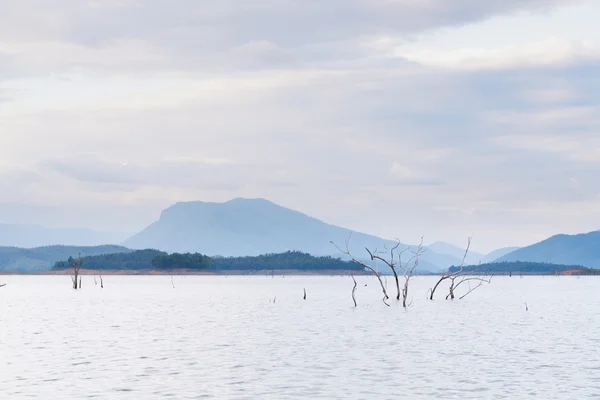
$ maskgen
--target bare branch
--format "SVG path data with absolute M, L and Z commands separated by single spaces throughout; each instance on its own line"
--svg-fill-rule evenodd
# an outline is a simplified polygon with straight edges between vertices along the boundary
M 409 282 L 413 275 L 416 268 L 418 267 L 419 259 L 423 251 L 423 237 L 422 235 L 419 245 L 413 255 L 406 264 L 402 265 L 400 257 L 400 266 L 403 272 L 403 276 L 405 280 L 404 285 L 402 292 L 403 303 L 403 307 L 406 308 L 411 304 L 407 304 L 408 293 L 409 289 Z
M 385 263 L 391 270 L 393 274 L 395 279 L 397 295 L 396 298 L 398 301 L 400 298 L 400 288 L 398 274 L 396 270 L 396 266 L 394 262 L 394 252 L 400 245 L 399 241 L 390 251 L 390 262 L 381 256 L 377 255 L 377 251 L 371 252 L 367 247 L 366 250 L 369 254 L 372 261 L 379 260 Z M 384 252 L 379 254 L 385 254 Z
M 469 277 L 471 278 L 466 278 L 464 279 L 456 285 L 455 289 L 461 284 L 464 282 L 475 281 L 478 283 L 476 286 L 471 288 L 469 283 L 469 290 L 463 295 L 458 299 L 462 300 L 468 295 L 480 287 L 485 283 L 491 283 L 491 277 L 487 279 L 479 277 Z
M 332 241 L 329 242 L 338 249 L 342 253 L 348 256 L 356 263 L 362 266 L 375 274 L 380 284 L 382 291 L 384 295 L 384 303 L 389 297 L 386 289 L 380 274 L 373 268 L 365 263 L 355 258 L 351 253 L 349 249 L 349 245 L 351 234 L 346 241 L 346 251 L 343 250 Z
M 352 291 L 352 299 L 354 303 L 354 306 L 357 307 L 357 304 L 355 296 L 355 292 L 357 287 L 357 283 L 354 277 L 354 275 L 351 275 L 352 279 L 353 279 L 354 285 Z
M 450 296 L 453 296 L 454 282 L 454 278 L 462 274 L 465 261 L 469 251 L 472 239 L 473 238 L 469 237 L 466 249 L 460 265 L 459 270 L 455 272 L 442 275 L 434 287 L 430 291 L 430 297 L 429 295 L 430 300 L 433 300 L 435 292 L 440 284 L 445 280 L 450 279 L 452 282 L 450 288 L 450 292 L 446 299 Z

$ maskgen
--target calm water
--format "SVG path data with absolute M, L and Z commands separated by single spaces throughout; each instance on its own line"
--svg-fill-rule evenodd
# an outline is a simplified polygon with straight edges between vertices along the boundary
M 462 301 L 426 300 L 426 294 L 434 278 L 415 278 L 412 288 L 413 305 L 406 311 L 393 301 L 391 308 L 382 305 L 374 278 L 358 277 L 357 309 L 351 304 L 352 279 L 337 277 L 174 277 L 175 289 L 169 277 L 105 277 L 105 290 L 95 286 L 92 277 L 84 277 L 83 291 L 70 290 L 70 277 L 0 277 L 0 282 L 9 284 L 0 290 L 0 398 L 82 399 L 87 398 L 116 399 L 297 399 L 491 398 L 582 399 L 600 395 L 600 278 L 553 277 L 497 278 Z M 308 291 L 307 301 L 302 300 L 303 287 Z

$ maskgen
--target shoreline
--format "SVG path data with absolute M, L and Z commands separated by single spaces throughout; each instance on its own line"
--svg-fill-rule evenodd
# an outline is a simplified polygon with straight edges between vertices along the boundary
M 370 271 L 343 270 L 244 270 L 235 270 L 207 271 L 184 269 L 162 270 L 87 270 L 81 269 L 79 274 L 83 276 L 166 276 L 174 275 L 183 276 L 283 276 L 348 276 L 352 275 L 361 276 L 373 275 Z M 599 276 L 599 274 L 580 270 L 563 270 L 565 271 L 542 273 L 524 273 L 512 272 L 512 278 L 518 278 L 521 276 Z M 0 276 L 60 276 L 71 275 L 70 270 L 50 271 L 21 272 L 15 271 L 4 271 L 0 270 Z M 441 276 L 441 273 L 424 273 L 422 274 L 416 274 L 413 276 Z M 510 277 L 509 273 L 490 273 L 491 276 L 500 276 Z M 382 276 L 390 277 L 394 275 L 388 274 L 382 274 Z
M 320 271 L 312 270 L 307 271 L 299 270 L 250 270 L 210 271 L 203 271 L 184 269 L 162 270 L 87 270 L 81 269 L 78 275 L 87 276 L 167 276 L 171 275 L 208 276 L 268 276 L 272 275 L 283 276 L 330 276 L 369 275 L 369 273 L 361 271 L 345 270 L 324 270 Z M 63 270 L 59 271 L 14 272 L 6 271 L 0 271 L 0 276 L 60 276 L 71 275 L 70 270 Z

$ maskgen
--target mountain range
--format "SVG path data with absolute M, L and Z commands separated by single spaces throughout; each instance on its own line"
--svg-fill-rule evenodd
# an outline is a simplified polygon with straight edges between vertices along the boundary
M 254 256 L 262 254 L 299 250 L 317 256 L 342 256 L 340 252 L 331 242 L 344 249 L 346 240 L 350 238 L 349 247 L 352 254 L 358 258 L 369 257 L 365 249 L 384 251 L 395 246 L 396 242 L 329 224 L 299 212 L 275 204 L 265 199 L 248 199 L 238 198 L 224 203 L 196 202 L 178 203 L 163 211 L 159 219 L 142 231 L 125 241 L 122 245 L 135 249 L 153 248 L 169 252 L 202 252 L 212 256 Z M 446 243 L 437 243 L 428 247 L 421 258 L 419 266 L 420 270 L 436 272 L 461 262 L 464 251 Z M 471 252 L 468 256 L 479 261 L 489 257 Z M 406 247 L 415 252 L 416 246 L 401 244 L 401 248 Z
M 436 242 L 427 246 L 427 248 L 436 252 L 436 253 L 449 255 L 461 261 L 465 257 L 465 261 L 465 265 L 473 265 L 481 263 L 483 264 L 492 262 L 506 255 L 519 249 L 518 247 L 508 247 L 495 250 L 488 254 L 483 254 L 475 252 L 470 249 L 466 256 L 465 255 L 465 250 L 451 244 L 443 242 Z
M 345 250 L 345 241 L 350 238 L 349 249 L 356 258 L 368 257 L 365 248 L 382 251 L 395 245 L 395 242 L 366 234 L 354 232 L 348 229 L 328 224 L 304 214 L 275 204 L 263 199 L 246 199 L 238 198 L 224 203 L 198 202 L 178 203 L 162 212 L 159 219 L 142 231 L 123 242 L 124 246 L 134 249 L 152 248 L 168 252 L 200 252 L 213 256 L 256 256 L 261 254 L 278 253 L 297 250 L 317 256 L 343 256 L 331 242 Z M 454 256 L 428 251 L 423 256 L 420 265 L 421 270 L 436 271 L 449 267 L 457 261 Z
M 89 246 L 119 242 L 123 247 L 104 247 L 99 254 L 106 254 L 107 250 L 129 251 L 133 249 L 154 249 L 171 253 L 197 252 L 211 256 L 253 256 L 290 251 L 299 251 L 318 256 L 344 256 L 331 242 L 344 249 L 346 241 L 350 238 L 349 249 L 354 256 L 360 259 L 369 259 L 365 248 L 381 251 L 392 248 L 396 242 L 329 224 L 307 215 L 275 204 L 267 200 L 237 198 L 224 203 L 200 202 L 184 202 L 175 204 L 162 212 L 157 220 L 138 233 L 127 237 L 122 233 L 95 232 L 83 229 L 53 229 L 30 225 L 0 225 L 0 246 L 14 246 L 0 249 L 0 270 L 7 268 L 7 262 L 13 268 L 23 265 L 25 270 L 38 270 L 50 267 L 49 263 L 82 253 L 92 255 L 75 247 L 56 246 L 52 247 L 38 247 L 53 244 L 66 244 L 78 246 Z M 600 267 L 600 231 L 577 235 L 558 235 L 528 247 L 499 249 L 489 254 L 482 254 L 471 251 L 467 255 L 466 264 L 521 261 L 580 265 L 592 268 Z M 444 270 L 453 265 L 459 265 L 465 250 L 447 243 L 437 242 L 427 246 L 420 262 L 420 270 L 434 272 Z M 37 256 L 55 248 L 67 249 L 50 256 Z M 400 248 L 407 247 L 414 251 L 416 247 L 402 244 Z
M 501 262 L 523 261 L 528 262 L 540 262 L 556 264 L 572 264 L 579 265 L 590 268 L 600 268 L 600 231 L 593 231 L 593 232 L 574 235 L 568 235 L 562 234 L 553 236 L 540 242 L 527 247 L 522 248 L 501 257 L 496 261 Z
M 127 233 L 111 232 L 99 232 L 87 229 L 68 229 L 48 228 L 36 225 L 0 224 L 0 246 L 8 246 L 26 248 L 32 248 L 53 245 L 61 245 L 66 244 L 74 246 L 95 246 L 121 242 L 131 235 Z

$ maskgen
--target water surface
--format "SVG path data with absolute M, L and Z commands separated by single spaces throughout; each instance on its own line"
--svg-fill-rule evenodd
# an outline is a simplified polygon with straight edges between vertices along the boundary
M 0 399 L 40 398 L 45 399 L 263 399 L 395 399 L 399 398 L 508 399 L 522 398 L 573 399 L 591 398 L 600 393 L 600 279 L 596 277 L 498 277 L 463 300 L 445 301 L 442 295 L 434 301 L 427 300 L 427 292 L 434 282 L 432 277 L 417 277 L 411 287 L 412 306 L 406 311 L 394 300 L 389 308 L 383 305 L 376 281 L 370 277 L 358 277 L 357 309 L 350 298 L 353 283 L 350 277 L 225 277 L 175 276 L 174 289 L 168 276 L 106 276 L 104 290 L 94 285 L 92 277 L 84 277 L 82 291 L 72 291 L 69 276 L 0 276 L 0 282 L 9 284 L 0 290 Z M 389 290 L 393 293 L 392 280 L 388 278 Z M 304 287 L 307 291 L 307 300 L 302 299 Z

